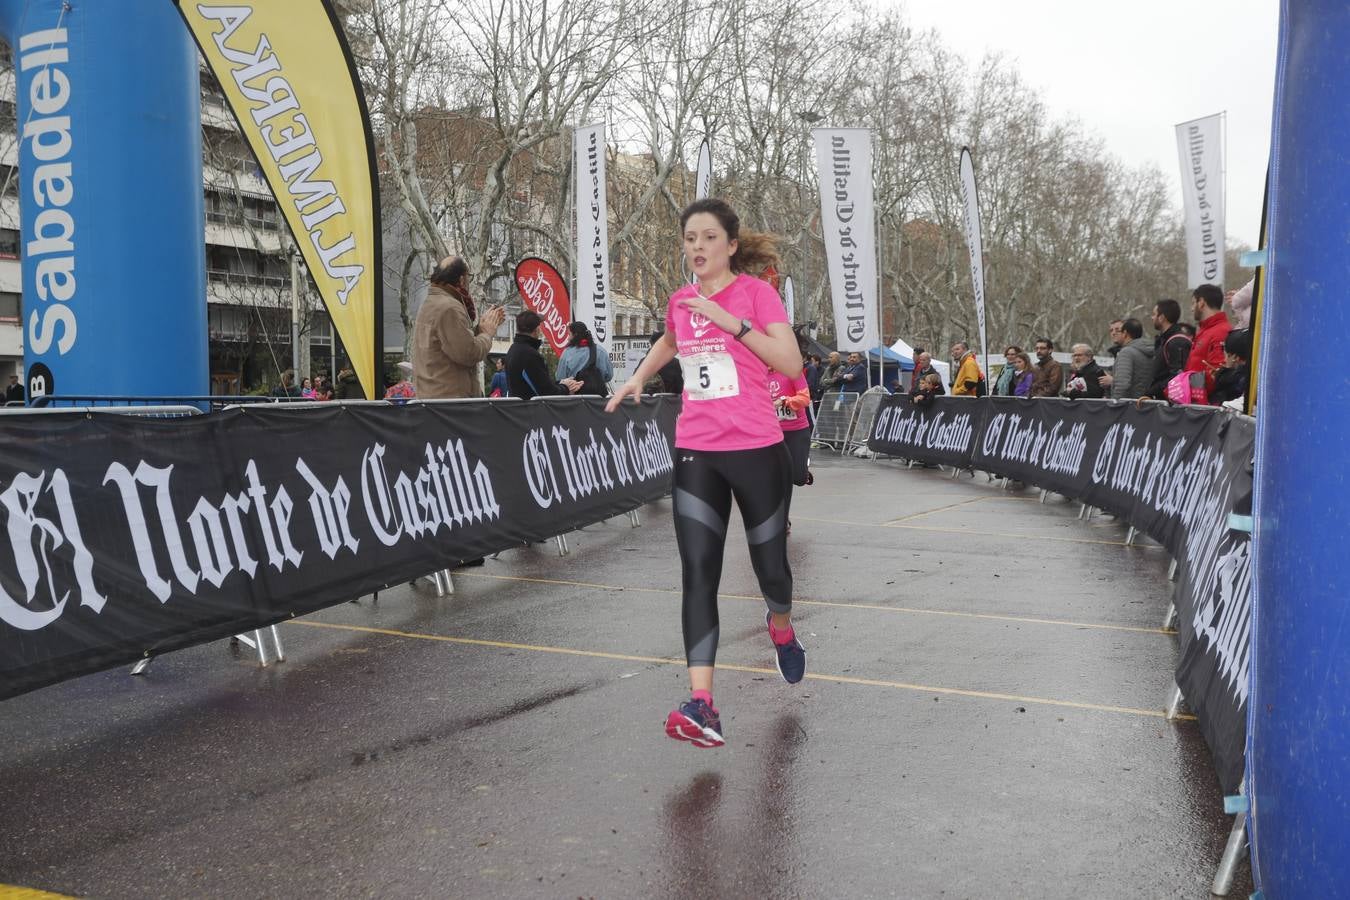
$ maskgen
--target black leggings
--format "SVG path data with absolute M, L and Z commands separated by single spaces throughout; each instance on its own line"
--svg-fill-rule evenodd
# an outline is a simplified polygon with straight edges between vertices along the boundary
M 810 451 L 812 430 L 808 428 L 784 431 L 784 442 L 789 452 L 791 460 L 791 479 L 793 484 L 797 486 L 807 485 L 809 456 Z
M 792 578 L 787 558 L 786 524 L 791 495 L 791 460 L 783 442 L 767 447 L 736 451 L 700 451 L 677 448 L 673 500 L 676 534 L 682 565 L 682 621 L 687 663 L 691 666 L 714 666 L 719 630 L 717 601 L 726 535 L 733 495 L 745 525 L 751 562 L 769 610 L 783 614 L 791 611 Z

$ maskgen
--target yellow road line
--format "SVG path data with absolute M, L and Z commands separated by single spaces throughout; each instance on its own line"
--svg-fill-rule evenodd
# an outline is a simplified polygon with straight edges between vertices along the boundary
M 1158 545 L 1127 544 L 1123 541 L 1116 541 L 1011 533 L 917 525 L 860 522 L 809 517 L 793 514 L 794 521 L 807 521 L 850 526 L 915 530 L 966 536 L 984 536 L 1025 540 L 1032 540 L 1081 544 L 1118 546 L 1144 550 L 1153 550 L 1166 549 Z
M 30 888 L 0 884 L 0 900 L 73 900 L 68 896 Z
M 448 636 L 381 628 L 304 620 L 293 620 L 288 624 L 473 646 L 665 665 L 684 665 L 683 659 L 617 653 Z M 828 674 L 808 673 L 806 679 L 828 682 L 897 689 L 914 692 L 1018 702 L 1038 705 L 1166 719 L 1164 711 L 981 691 Z M 735 665 L 717 664 L 716 669 L 761 675 L 779 675 L 774 669 Z M 1194 715 L 1177 715 L 1178 720 L 1194 721 Z
M 1100 623 L 1089 623 L 1065 620 L 986 613 L 963 612 L 846 602 L 794 599 L 792 603 L 802 605 L 869 610 L 920 615 L 926 615 L 1069 627 L 1081 629 L 1121 631 L 1146 634 L 1175 635 L 1176 630 Z M 672 589 L 603 584 L 567 580 L 498 575 L 474 572 L 456 571 L 456 577 L 467 577 L 629 592 L 654 593 L 679 596 L 680 592 Z M 756 595 L 743 595 L 719 593 L 719 598 L 762 602 L 762 598 Z
M 932 509 L 914 513 L 884 522 L 882 525 L 888 525 L 914 519 L 936 513 L 983 501 L 992 498 L 980 497 L 966 499 L 959 502 L 949 504 Z

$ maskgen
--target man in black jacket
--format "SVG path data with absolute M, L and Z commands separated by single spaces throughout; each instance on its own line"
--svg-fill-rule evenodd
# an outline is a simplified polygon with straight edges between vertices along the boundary
M 1099 381 L 1105 373 L 1096 363 L 1092 349 L 1089 345 L 1080 343 L 1072 345 L 1072 369 L 1068 380 L 1066 395 L 1070 400 L 1082 398 L 1101 399 L 1106 391 Z
M 1168 382 L 1184 369 L 1192 347 L 1192 341 L 1183 332 L 1180 323 L 1180 307 L 1176 300 L 1162 299 L 1156 304 L 1153 311 L 1153 324 L 1159 335 L 1155 343 L 1153 378 L 1148 390 L 1142 399 L 1166 399 Z
M 582 383 L 573 379 L 565 379 L 560 383 L 555 381 L 549 372 L 540 351 L 542 341 L 538 335 L 543 319 L 536 313 L 527 309 L 516 316 L 516 334 L 506 356 L 506 367 L 510 396 L 529 400 L 538 395 L 564 395 L 577 392 Z

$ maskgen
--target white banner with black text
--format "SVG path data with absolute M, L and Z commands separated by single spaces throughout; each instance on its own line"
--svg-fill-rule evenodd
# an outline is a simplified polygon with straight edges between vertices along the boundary
M 964 221 L 970 261 L 970 273 L 976 308 L 978 329 L 981 351 L 981 371 L 987 374 L 990 370 L 987 339 L 982 239 L 977 187 L 972 154 L 969 148 L 962 148 L 960 159 L 960 182 L 964 213 Z
M 874 351 L 880 343 L 877 316 L 877 258 L 875 236 L 871 132 L 867 129 L 844 128 L 840 129 L 817 129 L 812 132 L 817 157 L 821 203 L 821 225 L 827 260 L 834 315 L 837 348 L 844 351 Z
M 1176 125 L 1176 136 L 1181 173 L 1187 254 L 1188 288 L 1193 289 L 1202 283 L 1211 283 L 1222 287 L 1225 275 L 1224 264 L 1225 236 L 1223 114 L 1216 114 Z
M 541 540 L 627 511 L 669 493 L 673 468 L 672 445 L 678 399 L 647 398 L 606 415 L 602 400 L 578 398 L 554 401 L 407 404 L 403 406 L 250 407 L 176 420 L 76 413 L 10 417 L 0 439 L 0 699 L 72 677 L 261 627 L 357 597 L 460 562 Z
M 577 239 L 575 290 L 573 294 L 573 315 L 576 320 L 587 324 L 598 343 L 608 350 L 610 341 L 613 316 L 610 296 L 610 267 L 608 246 L 605 125 L 601 123 L 576 129 L 574 133 L 574 159 L 576 234 Z

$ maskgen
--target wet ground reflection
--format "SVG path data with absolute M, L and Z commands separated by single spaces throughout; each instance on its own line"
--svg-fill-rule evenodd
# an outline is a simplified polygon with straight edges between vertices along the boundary
M 759 781 L 741 786 L 726 784 L 720 771 L 702 770 L 666 799 L 663 810 L 668 856 L 664 896 L 679 899 L 745 895 L 746 889 L 763 896 L 795 895 L 795 874 L 800 871 L 796 836 L 799 811 L 796 807 L 794 768 L 809 737 L 795 711 L 774 718 L 765 742 L 746 744 L 748 751 L 761 754 L 753 769 L 760 774 Z

